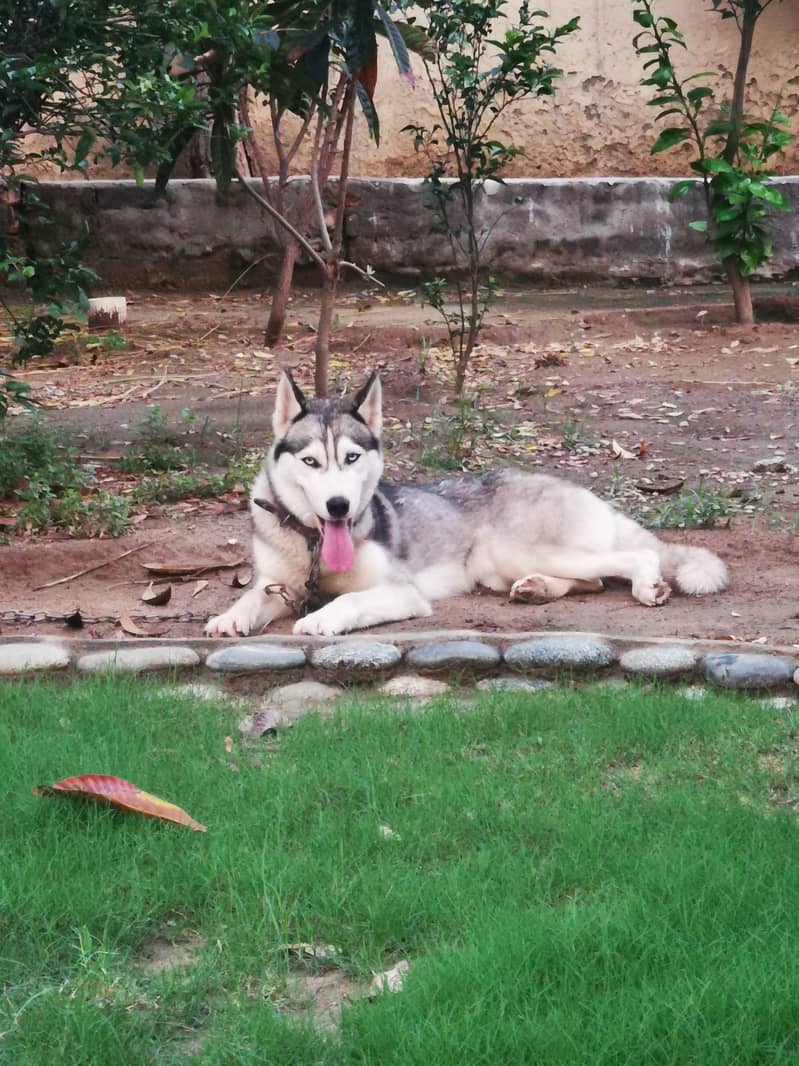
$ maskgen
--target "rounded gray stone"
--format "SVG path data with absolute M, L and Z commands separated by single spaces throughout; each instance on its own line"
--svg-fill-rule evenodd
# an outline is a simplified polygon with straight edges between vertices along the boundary
M 330 712 L 329 704 L 343 694 L 341 687 L 327 685 L 314 681 L 302 681 L 273 689 L 255 714 L 266 714 L 265 728 L 270 729 L 292 725 L 300 718 L 307 714 L 314 713 L 325 715 Z
M 623 653 L 620 659 L 620 666 L 623 671 L 634 674 L 655 677 L 665 677 L 679 675 L 694 670 L 698 656 L 690 649 L 682 645 L 664 646 L 653 646 L 631 649 Z
M 730 652 L 728 653 L 712 653 L 702 658 L 701 667 L 703 676 L 708 680 L 727 688 L 769 688 L 789 683 L 794 675 L 795 664 L 786 658 L 774 655 Z
M 504 657 L 506 664 L 512 668 L 521 669 L 536 667 L 569 667 L 577 669 L 586 669 L 609 666 L 613 659 L 613 649 L 606 644 L 587 638 L 571 637 L 557 638 L 553 637 L 531 640 L 513 644 L 505 650 Z
M 210 669 L 216 671 L 238 672 L 279 671 L 303 667 L 306 663 L 306 653 L 300 648 L 288 645 L 274 644 L 236 644 L 219 648 L 209 655 L 206 660 L 206 666 Z
M 538 692 L 552 688 L 552 682 L 539 679 L 527 679 L 514 676 L 483 679 L 477 683 L 476 688 L 481 691 L 488 692 Z
M 449 689 L 449 685 L 443 681 L 414 674 L 395 676 L 380 686 L 379 692 L 395 697 L 421 698 L 428 699 L 441 695 Z
M 9 675 L 59 669 L 69 667 L 70 657 L 66 649 L 61 645 L 49 642 L 20 642 L 0 645 L 0 675 Z
M 406 655 L 406 662 L 417 669 L 432 670 L 491 668 L 499 664 L 501 656 L 497 648 L 479 641 L 456 640 L 426 643 L 412 647 Z
M 188 647 L 174 646 L 163 647 L 157 646 L 139 648 L 120 648 L 86 654 L 80 657 L 77 664 L 78 670 L 82 672 L 95 672 L 107 670 L 118 672 L 140 672 L 176 668 L 197 667 L 200 663 L 200 658 L 194 650 Z
M 372 671 L 380 671 L 395 666 L 403 658 L 400 650 L 393 644 L 363 641 L 347 641 L 326 646 L 315 650 L 311 657 L 312 665 L 320 669 L 347 672 L 360 675 Z

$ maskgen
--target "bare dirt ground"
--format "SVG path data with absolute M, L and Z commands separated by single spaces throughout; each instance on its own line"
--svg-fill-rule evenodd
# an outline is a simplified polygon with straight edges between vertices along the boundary
M 731 588 L 717 597 L 675 597 L 661 610 L 641 607 L 621 588 L 538 607 L 513 604 L 489 593 L 438 603 L 433 618 L 404 624 L 406 629 L 438 627 L 492 631 L 566 629 L 634 635 L 736 639 L 799 647 L 799 299 L 788 290 L 761 290 L 760 325 L 743 329 L 732 324 L 724 292 L 713 290 L 565 290 L 506 292 L 493 311 L 473 363 L 469 392 L 478 397 L 477 408 L 459 412 L 445 389 L 447 362 L 440 324 L 406 292 L 342 295 L 331 377 L 334 390 L 361 379 L 374 365 L 382 371 L 387 416 L 386 463 L 389 477 L 432 481 L 455 469 L 476 470 L 509 461 L 571 478 L 637 515 L 680 502 L 681 494 L 700 486 L 707 500 L 722 504 L 713 529 L 668 529 L 663 537 L 712 547 L 730 564 Z M 153 403 L 190 437 L 199 461 L 224 469 L 235 441 L 252 449 L 265 447 L 277 370 L 288 366 L 303 384 L 311 383 L 315 292 L 295 298 L 286 342 L 270 352 L 261 345 L 266 303 L 255 294 L 180 297 L 131 293 L 125 349 L 63 353 L 25 374 L 48 411 L 48 423 L 69 432 L 82 461 L 94 469 L 93 485 L 127 493 L 136 479 L 119 475 L 118 457 L 138 448 L 142 421 Z M 15 506 L 0 500 L 0 523 L 8 543 L 0 549 L 0 622 L 3 634 L 68 633 L 63 617 L 79 607 L 87 633 L 99 636 L 199 636 L 204 619 L 229 605 L 239 591 L 230 584 L 250 558 L 243 485 L 219 498 L 186 500 L 166 507 L 148 506 L 135 515 L 135 532 L 114 541 L 32 535 L 14 523 Z M 141 603 L 146 563 L 235 564 L 175 581 L 169 606 L 154 609 Z M 34 589 L 132 549 L 140 549 L 76 580 L 38 591 Z M 191 423 L 179 422 L 186 408 L 195 415 Z

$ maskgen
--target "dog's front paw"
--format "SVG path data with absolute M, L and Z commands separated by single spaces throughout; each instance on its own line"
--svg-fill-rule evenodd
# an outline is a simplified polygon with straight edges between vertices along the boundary
M 206 625 L 205 630 L 206 635 L 211 637 L 228 636 L 246 636 L 253 632 L 258 632 L 270 619 L 264 608 L 264 597 L 260 590 L 251 590 L 246 593 L 226 612 L 210 619 Z
M 251 632 L 252 624 L 251 620 L 243 612 L 238 612 L 233 608 L 220 615 L 210 618 L 205 627 L 205 634 L 210 637 L 233 636 L 246 636 Z
M 330 636 L 338 635 L 345 632 L 351 627 L 346 624 L 346 620 L 339 611 L 331 610 L 334 605 L 330 604 L 298 620 L 292 629 L 295 635 Z
M 672 590 L 670 585 L 665 580 L 658 580 L 653 583 L 641 584 L 634 584 L 632 590 L 633 596 L 641 603 L 646 606 L 660 606 L 666 603 L 670 597 Z

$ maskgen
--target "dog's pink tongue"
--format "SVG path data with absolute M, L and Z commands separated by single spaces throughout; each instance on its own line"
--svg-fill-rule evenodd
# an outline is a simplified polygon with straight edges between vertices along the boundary
M 321 557 L 328 569 L 334 572 L 344 572 L 350 569 L 354 560 L 354 545 L 349 531 L 347 519 L 338 521 L 322 520 L 322 534 Z

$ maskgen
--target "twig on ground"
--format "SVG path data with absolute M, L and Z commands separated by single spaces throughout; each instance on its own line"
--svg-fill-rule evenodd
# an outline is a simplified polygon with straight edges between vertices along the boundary
M 354 347 L 351 350 L 350 354 L 354 354 L 356 352 L 365 344 L 370 340 L 373 334 L 370 332 Z
M 270 251 L 253 262 L 248 265 L 234 280 L 228 288 L 222 295 L 222 299 L 225 299 L 245 276 L 253 269 L 272 256 L 274 254 Z
M 32 591 L 38 591 L 69 582 L 120 560 L 132 554 L 152 545 L 155 541 L 150 541 L 137 546 L 109 559 L 62 578 L 37 586 L 33 587 Z

